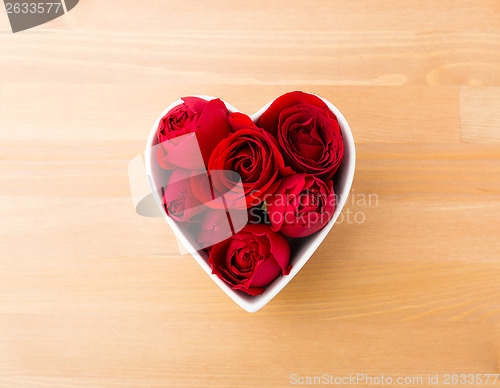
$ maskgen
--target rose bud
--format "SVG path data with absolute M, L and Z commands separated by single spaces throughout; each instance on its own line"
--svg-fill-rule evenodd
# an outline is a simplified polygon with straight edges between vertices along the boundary
M 246 201 L 242 202 L 247 208 L 261 203 L 267 195 L 271 194 L 277 187 L 279 178 L 292 174 L 293 170 L 285 165 L 276 140 L 271 134 L 259 128 L 241 128 L 224 139 L 219 144 L 213 151 L 209 161 L 208 168 L 209 173 L 214 170 L 212 177 L 214 189 L 220 192 L 226 192 L 241 184 Z M 233 170 L 236 174 L 222 174 L 215 171 Z M 238 198 L 234 198 L 237 205 L 230 204 L 230 206 L 239 206 Z M 241 178 L 241 182 L 236 181 L 235 177 Z M 198 197 L 203 201 L 205 199 Z
M 280 275 L 288 275 L 291 268 L 289 264 L 290 256 L 290 250 L 288 242 L 284 236 L 271 230 L 270 226 L 261 224 L 250 224 L 231 238 L 214 245 L 209 253 L 208 261 L 212 268 L 212 272 L 231 286 L 235 290 L 239 290 L 251 295 L 257 295 L 262 294 L 267 286 Z
M 157 161 L 163 169 L 173 169 L 177 167 L 196 169 L 206 168 L 212 151 L 222 139 L 228 136 L 231 130 L 228 120 L 228 112 L 224 103 L 219 98 L 208 101 L 195 97 L 184 97 L 183 103 L 171 109 L 160 121 L 157 132 Z
M 314 176 L 301 173 L 284 178 L 275 193 L 266 200 L 268 216 L 272 226 L 272 231 L 279 231 L 285 235 L 291 237 L 303 237 L 308 236 L 318 231 L 324 227 L 332 217 L 335 209 L 335 196 L 331 179 L 326 182 Z
M 318 176 L 326 180 L 332 177 L 337 170 L 343 158 L 344 148 L 340 127 L 336 117 L 323 101 L 316 96 L 299 91 L 295 91 L 283 95 L 276 99 L 262 115 L 257 124 L 267 131 L 275 135 L 282 150 L 286 163 L 298 172 L 303 172 Z

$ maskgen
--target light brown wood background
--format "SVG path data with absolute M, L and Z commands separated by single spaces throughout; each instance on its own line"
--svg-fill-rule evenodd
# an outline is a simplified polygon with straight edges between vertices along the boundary
M 0 387 L 175 387 L 267 387 L 288 386 L 293 373 L 299 376 L 365 374 L 373 376 L 425 376 L 448 373 L 500 373 L 500 4 L 499 0 L 299 1 L 113 1 L 83 0 L 71 13 L 33 30 L 12 34 L 2 5 L 0 11 Z M 173 238 L 164 220 L 142 218 L 134 213 L 129 192 L 127 164 L 142 149 L 157 114 L 180 96 L 195 94 L 217 95 L 250 114 L 279 94 L 298 89 L 320 94 L 336 104 L 350 123 L 358 147 L 354 194 L 376 194 L 379 201 L 371 206 L 348 205 L 351 212 L 364 212 L 365 223 L 339 223 L 295 279 L 265 308 L 252 316 L 238 307 L 206 275 L 192 258 L 176 254 Z

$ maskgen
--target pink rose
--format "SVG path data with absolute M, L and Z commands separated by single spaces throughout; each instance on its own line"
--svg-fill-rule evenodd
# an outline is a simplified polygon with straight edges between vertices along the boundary
M 283 235 L 273 232 L 268 225 L 260 224 L 249 224 L 237 234 L 230 238 L 213 246 L 209 253 L 208 261 L 211 266 L 213 273 L 237 290 L 239 290 L 251 295 L 257 295 L 262 294 L 267 286 L 280 275 L 287 275 L 292 267 L 289 265 L 290 255 L 289 243 Z
M 279 231 L 285 235 L 291 237 L 303 237 L 308 236 L 318 231 L 324 227 L 332 217 L 335 209 L 335 196 L 331 179 L 326 182 L 314 176 L 302 173 L 284 178 L 276 191 L 266 201 L 268 215 L 271 223 L 273 231 Z

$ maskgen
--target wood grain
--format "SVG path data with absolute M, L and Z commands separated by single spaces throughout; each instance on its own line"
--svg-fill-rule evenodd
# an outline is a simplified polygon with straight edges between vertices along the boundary
M 134 83 L 126 85 L 92 84 L 55 84 L 41 84 L 9 83 L 0 90 L 4 100 L 0 118 L 0 132 L 5 139 L 14 140 L 24 139 L 26 131 L 36 126 L 30 137 L 35 141 L 67 142 L 116 142 L 116 133 L 105 129 L 112 127 L 120 131 L 120 141 L 144 141 L 158 115 L 169 105 L 181 96 L 200 94 L 216 95 L 246 113 L 252 114 L 277 96 L 290 90 L 289 86 L 241 84 L 237 87 L 217 86 L 172 85 L 167 89 L 153 85 L 146 87 Z M 402 87 L 394 86 L 334 86 L 298 85 L 297 89 L 310 91 L 329 99 L 342 111 L 352 127 L 356 143 L 423 143 L 448 143 L 458 142 L 460 138 L 459 87 L 430 88 L 419 86 Z M 72 110 L 57 109 L 62 95 L 69 99 L 72 105 Z M 39 117 L 49 111 L 53 112 L 50 121 L 40 123 Z M 395 120 L 399 123 L 397 132 L 392 126 Z M 398 110 L 394 109 L 393 101 L 398 101 Z M 68 131 L 68 126 L 79 128 L 75 131 Z M 249 102 L 248 95 L 255 96 Z M 26 95 L 30 95 L 30 99 L 26 101 Z
M 11 35 L 6 14 L 0 10 L 0 289 L 0 387 L 274 387 L 290 385 L 290 374 L 301 376 L 367 374 L 372 376 L 423 377 L 423 384 L 413 383 L 401 386 L 427 386 L 428 375 L 440 374 L 439 386 L 444 386 L 445 373 L 499 373 L 500 369 L 500 134 L 500 4 L 495 0 L 419 1 L 264 1 L 128 2 L 85 0 L 65 16 L 29 31 Z M 181 95 L 206 94 L 220 97 L 250 114 L 278 95 L 297 88 L 329 98 L 345 115 L 351 126 L 357 146 L 357 167 L 352 193 L 338 223 L 296 278 L 263 310 L 249 315 L 232 302 L 207 276 L 190 256 L 180 256 L 173 234 L 161 218 L 143 218 L 134 213 L 127 175 L 128 162 L 143 150 L 148 133 L 158 114 Z
M 500 88 L 493 87 L 489 88 L 483 88 L 463 87 L 460 92 L 461 104 L 461 139 L 465 142 L 494 143 L 500 143 L 500 115 L 497 114 L 500 112 Z

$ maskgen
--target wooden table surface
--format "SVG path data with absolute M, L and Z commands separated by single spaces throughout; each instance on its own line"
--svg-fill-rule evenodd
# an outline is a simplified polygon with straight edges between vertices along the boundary
M 83 0 L 70 13 L 47 24 L 12 35 L 3 5 L 0 14 L 0 387 L 177 387 L 274 387 L 291 385 L 292 377 L 357 375 L 424 378 L 404 386 L 427 386 L 428 375 L 439 376 L 438 386 L 446 386 L 446 374 L 471 374 L 482 374 L 485 387 L 487 374 L 500 374 L 500 4 L 499 0 L 351 1 L 116 1 Z M 302 90 L 322 95 L 341 109 L 351 126 L 358 151 L 352 201 L 344 209 L 344 221 L 336 225 L 299 274 L 270 304 L 256 314 L 248 314 L 228 298 L 190 257 L 177 254 L 174 237 L 163 219 L 141 217 L 134 212 L 128 182 L 127 163 L 142 150 L 156 116 L 178 97 L 197 93 L 218 96 L 250 114 L 278 95 L 291 90 Z M 372 194 L 372 204 L 357 199 Z

